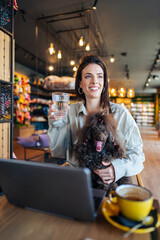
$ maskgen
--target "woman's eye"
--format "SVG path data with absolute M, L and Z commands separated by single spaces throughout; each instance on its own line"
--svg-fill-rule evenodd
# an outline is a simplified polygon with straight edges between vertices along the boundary
M 92 77 L 90 75 L 86 75 L 85 78 L 88 79 Z
M 101 75 L 97 77 L 100 79 L 103 79 L 103 76 Z

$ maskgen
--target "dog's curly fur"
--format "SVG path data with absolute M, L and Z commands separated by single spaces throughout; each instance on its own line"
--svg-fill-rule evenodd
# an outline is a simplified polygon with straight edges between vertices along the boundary
M 114 119 L 112 114 L 107 114 L 103 112 L 101 113 L 91 114 L 88 116 L 86 118 L 84 127 L 77 132 L 78 142 L 75 146 L 74 151 L 75 156 L 79 163 L 79 166 L 83 167 L 87 167 L 91 170 L 92 174 L 92 179 L 93 187 L 105 189 L 106 191 L 114 189 L 119 185 L 126 183 L 131 183 L 131 177 L 123 177 L 115 183 L 108 184 L 104 184 L 99 176 L 92 170 L 106 168 L 102 165 L 102 161 L 106 162 L 110 162 L 114 159 L 120 159 L 125 157 L 125 149 L 121 146 L 120 141 L 118 137 L 117 130 L 117 125 Z M 100 145 L 96 143 L 100 143 Z

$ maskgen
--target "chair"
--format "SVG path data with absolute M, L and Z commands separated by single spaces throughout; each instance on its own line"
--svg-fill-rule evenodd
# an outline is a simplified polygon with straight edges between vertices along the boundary
M 144 185 L 140 174 L 137 174 L 136 176 L 137 182 L 139 186 L 144 187 Z

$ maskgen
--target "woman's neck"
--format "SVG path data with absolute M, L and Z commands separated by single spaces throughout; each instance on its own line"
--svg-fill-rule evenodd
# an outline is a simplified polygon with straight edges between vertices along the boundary
M 99 112 L 102 108 L 99 100 L 98 102 L 97 99 L 93 99 L 91 100 L 87 100 L 86 103 L 86 110 L 88 114 L 91 113 L 95 112 Z

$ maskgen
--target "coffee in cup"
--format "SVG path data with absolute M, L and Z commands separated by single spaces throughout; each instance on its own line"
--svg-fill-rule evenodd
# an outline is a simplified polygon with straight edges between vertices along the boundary
M 137 185 L 128 184 L 124 184 L 117 187 L 115 191 L 111 191 L 109 194 L 109 199 L 113 205 L 118 205 L 119 209 L 123 216 L 124 216 L 129 219 L 137 221 L 142 221 L 149 213 L 152 207 L 153 202 L 153 198 L 152 194 L 148 189 L 141 187 Z

